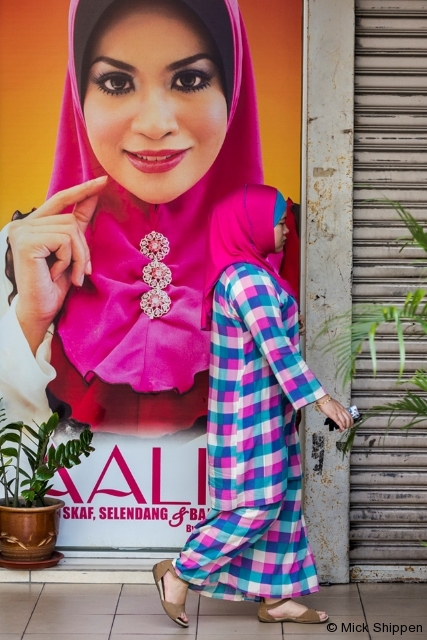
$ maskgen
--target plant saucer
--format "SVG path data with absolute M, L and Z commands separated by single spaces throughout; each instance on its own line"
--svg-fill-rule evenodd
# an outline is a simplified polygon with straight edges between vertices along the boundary
M 64 558 L 64 554 L 57 551 L 53 551 L 51 557 L 45 560 L 34 561 L 26 560 L 22 561 L 12 560 L 6 560 L 0 553 L 0 567 L 2 568 L 20 570 L 36 570 L 40 569 L 49 568 L 56 566 L 60 560 Z

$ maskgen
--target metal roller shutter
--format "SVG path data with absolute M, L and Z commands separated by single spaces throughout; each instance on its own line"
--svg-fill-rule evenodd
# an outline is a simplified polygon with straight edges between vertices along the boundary
M 427 0 L 356 0 L 356 22 L 354 212 L 354 302 L 401 303 L 406 292 L 420 286 L 419 278 L 426 277 L 426 265 L 414 264 L 414 259 L 424 255 L 415 248 L 400 251 L 402 244 L 395 240 L 408 234 L 392 208 L 366 199 L 386 197 L 400 202 L 418 219 L 427 221 Z M 358 436 L 351 460 L 350 551 L 352 580 L 427 580 L 427 548 L 419 543 L 427 538 L 427 423 L 408 432 L 399 430 L 405 419 L 400 419 L 387 434 L 387 419 L 376 419 L 365 425 Z M 354 400 L 361 410 L 397 397 L 400 391 L 395 385 L 398 368 L 397 340 L 388 328 L 382 331 L 379 347 L 379 371 L 375 380 L 370 376 L 371 364 L 367 351 L 362 355 L 352 392 Z M 414 336 L 408 340 L 406 378 L 418 367 L 427 367 L 427 339 Z

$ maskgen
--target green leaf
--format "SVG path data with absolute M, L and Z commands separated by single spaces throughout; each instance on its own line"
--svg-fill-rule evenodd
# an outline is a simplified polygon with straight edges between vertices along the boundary
M 406 297 L 405 303 L 403 309 L 403 315 L 414 315 L 418 313 L 418 308 L 425 297 L 426 293 L 426 289 L 417 289 L 416 291 L 408 293 Z M 424 303 L 424 308 L 420 310 L 421 315 L 425 315 L 426 305 Z
M 53 467 L 56 466 L 56 451 L 54 446 L 53 445 L 48 449 L 47 456 L 47 463 L 49 467 Z
M 53 413 L 47 422 L 40 425 L 41 429 L 42 427 L 45 434 L 50 436 L 53 432 L 57 426 L 59 419 L 59 417 L 57 413 Z
M 73 466 L 81 464 L 81 462 L 78 456 L 75 455 L 70 453 L 70 454 L 68 457 L 69 462 L 72 463 L 72 467 Z
M 13 423 L 9 423 L 7 426 L 2 427 L 0 431 L 2 432 L 6 430 L 12 430 L 16 431 L 21 432 L 26 425 L 25 426 L 23 422 L 17 422 Z
M 65 445 L 62 443 L 60 443 L 55 452 L 55 460 L 57 465 L 62 466 L 63 464 L 64 457 L 65 453 Z
M 344 456 L 351 451 L 357 431 L 359 424 L 357 424 L 343 433 L 342 437 L 340 439 L 337 443 L 337 448 L 341 451 Z
M 0 443 L 7 442 L 5 441 L 10 442 L 18 444 L 19 444 L 21 440 L 21 436 L 16 433 L 5 433 L 7 434 L 3 434 L 0 438 Z
M 3 456 L 16 458 L 18 457 L 18 453 L 17 449 L 11 448 L 3 448 L 1 451 Z
M 25 453 L 27 458 L 31 465 L 31 463 L 37 464 L 37 460 L 36 458 L 33 450 L 23 443 L 22 444 L 22 448 Z
M 25 428 L 25 431 L 29 433 L 37 442 L 41 439 L 39 434 L 36 430 L 31 427 L 27 425 Z
M 35 496 L 35 492 L 32 490 L 23 490 L 21 493 L 22 497 L 26 500 L 32 503 L 34 500 Z
M 9 433 L 5 433 L 1 436 L 3 444 L 5 442 L 15 443 L 19 445 L 21 441 L 20 437 L 16 435 L 18 434 L 7 432 Z
M 368 335 L 369 344 L 371 353 L 372 365 L 373 370 L 373 374 L 375 377 L 377 370 L 376 347 L 375 344 L 375 337 L 377 326 L 376 324 L 373 324 L 370 329 Z
M 34 476 L 36 480 L 40 481 L 44 481 L 49 480 L 53 477 L 54 473 L 54 470 L 50 470 L 47 466 L 40 466 L 36 471 Z

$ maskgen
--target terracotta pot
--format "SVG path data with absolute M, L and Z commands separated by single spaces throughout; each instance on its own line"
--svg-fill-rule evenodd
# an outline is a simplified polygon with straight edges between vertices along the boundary
M 16 508 L 4 506 L 4 500 L 0 500 L 0 552 L 4 559 L 17 561 L 46 560 L 52 555 L 56 542 L 59 525 L 59 515 L 58 510 L 66 504 L 62 500 L 51 498 L 45 498 L 46 507 L 26 508 L 22 507 Z

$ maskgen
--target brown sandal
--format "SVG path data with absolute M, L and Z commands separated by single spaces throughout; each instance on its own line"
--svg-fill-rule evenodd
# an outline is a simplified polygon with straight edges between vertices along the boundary
M 165 600 L 165 593 L 163 579 L 164 576 L 169 570 L 173 576 L 177 578 L 187 585 L 189 584 L 177 576 L 171 560 L 165 560 L 154 565 L 152 572 L 154 577 L 154 580 L 158 590 L 163 608 L 169 618 L 182 627 L 186 628 L 189 626 L 189 622 L 184 622 L 179 616 L 183 613 L 185 613 L 185 605 L 176 605 Z
M 286 622 L 290 622 L 306 624 L 318 624 L 326 622 L 329 618 L 329 615 L 325 619 L 321 619 L 318 613 L 315 609 L 309 609 L 299 616 L 295 617 L 288 616 L 280 618 L 275 618 L 269 614 L 269 611 L 278 607 L 283 603 L 289 600 L 289 598 L 285 598 L 274 604 L 267 606 L 264 600 L 260 603 L 258 611 L 258 619 L 262 622 L 271 623 Z

